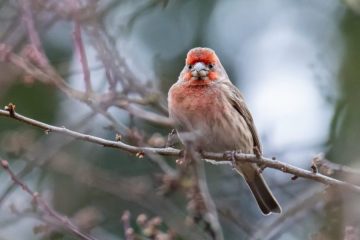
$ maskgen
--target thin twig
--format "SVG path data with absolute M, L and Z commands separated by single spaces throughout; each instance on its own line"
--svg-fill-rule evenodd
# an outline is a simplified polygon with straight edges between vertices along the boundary
M 320 201 L 324 193 L 324 190 L 317 187 L 313 187 L 307 191 L 300 194 L 296 198 L 291 201 L 290 205 L 285 208 L 283 213 L 279 217 L 268 223 L 264 223 L 258 224 L 262 226 L 260 229 L 256 229 L 252 235 L 249 239 L 252 240 L 256 240 L 261 239 L 266 240 L 273 239 L 277 234 L 281 233 L 283 229 L 285 229 L 293 224 L 297 220 L 307 215 L 306 214 L 315 212 L 313 210 Z M 318 205 L 317 208 L 321 208 Z
M 11 118 L 42 129 L 49 132 L 57 132 L 81 140 L 101 145 L 105 147 L 120 149 L 134 154 L 147 152 L 167 156 L 179 157 L 181 153 L 180 149 L 170 148 L 171 147 L 163 148 L 141 147 L 134 146 L 118 141 L 113 141 L 90 135 L 70 130 L 64 127 L 59 127 L 47 124 L 24 116 L 14 112 L 13 117 L 7 110 L 0 110 L 0 115 Z M 266 167 L 276 169 L 289 174 L 319 182 L 331 186 L 335 186 L 360 193 L 360 186 L 359 186 L 317 173 L 293 166 L 286 163 L 261 156 L 261 158 L 257 158 L 254 154 L 236 153 L 234 157 L 236 161 L 251 162 L 266 166 Z M 205 152 L 201 154 L 203 158 L 213 164 L 219 164 L 223 163 L 230 164 L 230 160 L 224 157 L 224 153 L 217 153 Z
M 92 92 L 92 87 L 90 75 L 90 71 L 89 69 L 87 57 L 82 37 L 81 27 L 78 21 L 75 21 L 74 31 L 73 34 L 75 46 L 80 57 L 80 62 L 82 67 L 86 92 L 88 93 Z
M 134 231 L 131 226 L 130 223 L 130 213 L 127 209 L 123 214 L 121 219 L 123 223 L 125 238 L 127 240 L 134 240 Z
M 324 155 L 322 154 L 318 154 L 318 155 L 314 157 L 313 161 L 316 165 L 319 171 L 320 172 L 325 175 L 330 176 L 334 175 L 335 174 L 348 174 L 356 176 L 360 176 L 360 170 L 352 168 L 348 166 L 346 166 L 332 162 L 326 159 Z
M 6 56 L 2 61 L 8 62 L 16 66 L 30 76 L 42 82 L 55 84 L 54 85 L 69 97 L 84 103 L 92 107 L 96 104 L 99 106 L 105 106 L 105 109 L 114 106 L 125 110 L 137 117 L 156 124 L 170 127 L 174 124 L 169 118 L 157 113 L 149 111 L 133 106 L 135 104 L 145 104 L 144 100 L 140 101 L 126 99 L 125 101 L 121 98 L 110 99 L 108 94 L 99 94 L 92 92 L 91 94 L 72 88 L 50 65 L 40 68 L 24 58 L 8 50 L 0 50 L 0 55 L 2 54 Z M 150 102 L 145 103 L 150 105 Z
M 171 119 L 158 114 L 153 112 L 146 111 L 138 107 L 136 107 L 132 105 L 127 105 L 129 106 L 122 107 L 131 114 L 135 115 L 136 116 L 141 116 L 142 118 L 143 119 L 153 123 L 158 124 L 169 127 L 171 127 L 174 125 Z
M 22 182 L 10 168 L 9 165 L 8 161 L 4 160 L 1 160 L 1 164 L 2 168 L 6 171 L 11 178 L 13 182 L 17 185 L 32 197 L 34 203 L 36 203 L 42 209 L 44 213 L 48 215 L 56 221 L 58 225 L 59 225 L 81 239 L 86 240 L 95 240 L 97 239 L 83 232 L 66 217 L 57 212 L 48 205 L 47 202 L 42 199 L 37 192 L 33 192 L 28 186 L 26 183 Z
M 39 35 L 35 27 L 34 19 L 33 14 L 31 7 L 31 2 L 27 0 L 21 0 L 21 5 L 23 13 L 24 22 L 26 27 L 29 39 L 33 47 L 36 52 L 38 58 L 37 59 L 41 66 L 45 66 L 48 65 L 48 61 L 46 57 L 45 56 L 40 39 Z

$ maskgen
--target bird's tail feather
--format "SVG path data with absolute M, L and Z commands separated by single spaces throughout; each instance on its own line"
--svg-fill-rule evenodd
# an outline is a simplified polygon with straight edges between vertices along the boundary
M 247 179 L 246 175 L 244 175 L 246 181 L 259 206 L 263 214 L 267 215 L 271 213 L 281 213 L 281 209 L 280 205 L 273 195 L 263 177 L 261 173 L 256 173 L 250 178 L 252 179 Z

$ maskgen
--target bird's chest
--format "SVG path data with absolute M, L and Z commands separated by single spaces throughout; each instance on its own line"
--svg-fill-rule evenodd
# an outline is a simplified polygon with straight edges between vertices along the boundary
M 246 152 L 252 152 L 253 144 L 252 134 L 243 116 L 234 108 L 229 100 L 226 96 L 226 92 L 219 87 L 192 87 L 188 88 L 184 86 L 176 86 L 170 91 L 169 102 L 169 106 L 170 114 L 177 124 L 177 128 L 180 138 L 183 143 L 189 140 L 193 141 L 200 149 L 207 151 L 221 151 L 237 149 Z
M 193 127 L 200 127 L 205 125 L 209 121 L 214 120 L 220 117 L 224 114 L 225 107 L 221 92 L 220 92 L 215 89 L 210 87 L 196 86 L 185 86 L 179 88 L 172 92 L 173 96 L 172 97 L 173 101 L 169 107 L 176 110 L 178 116 L 186 118 L 189 123 Z
M 194 88 L 196 89 L 178 90 L 172 91 L 171 101 L 169 105 L 169 109 L 173 119 L 177 122 L 179 127 L 178 130 L 180 139 L 184 142 L 184 139 L 193 139 L 201 149 L 210 151 L 221 151 L 229 149 L 236 149 L 240 132 L 241 132 L 246 124 L 241 117 L 222 93 L 216 89 L 208 88 Z M 188 94 L 181 94 L 185 92 Z

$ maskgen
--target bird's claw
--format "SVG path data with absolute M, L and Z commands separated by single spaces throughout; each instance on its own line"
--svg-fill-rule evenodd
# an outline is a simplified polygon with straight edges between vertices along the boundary
M 261 152 L 259 148 L 260 147 L 254 146 L 253 149 L 253 151 L 256 157 L 259 159 L 261 158 Z
M 257 170 L 260 175 L 264 170 L 265 170 L 266 166 L 262 164 L 258 166 L 260 167 L 257 169 Z
M 228 151 L 224 153 L 224 158 L 225 158 L 231 161 L 232 169 L 235 170 L 236 168 L 236 159 L 235 154 L 236 156 L 236 151 Z
M 174 129 L 172 129 L 170 133 L 168 135 L 167 141 L 165 147 L 173 147 L 178 139 L 176 139 L 176 130 Z
M 176 164 L 180 165 L 181 166 L 185 166 L 185 167 L 189 165 L 192 161 L 192 159 L 189 155 L 186 150 L 180 150 L 179 157 L 180 155 L 180 158 L 176 160 Z

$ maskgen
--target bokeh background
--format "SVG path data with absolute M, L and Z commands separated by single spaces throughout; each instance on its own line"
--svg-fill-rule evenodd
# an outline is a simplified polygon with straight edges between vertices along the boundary
M 207 0 L 200 1 L 180 0 L 97 0 L 81 1 L 71 10 L 72 1 L 30 1 L 37 29 L 45 52 L 51 64 L 72 88 L 84 90 L 82 66 L 74 45 L 74 22 L 81 24 L 94 92 L 107 93 L 109 73 L 100 56 L 96 38 L 103 38 L 115 56 L 108 56 L 120 73 L 113 78 L 125 78 L 155 93 L 161 104 L 166 105 L 167 91 L 183 67 L 187 51 L 193 47 L 206 46 L 216 51 L 234 84 L 243 92 L 258 128 L 266 157 L 274 156 L 286 162 L 309 170 L 313 157 L 322 153 L 333 162 L 358 169 L 360 157 L 360 1 L 320 0 L 225 1 Z M 131 212 L 131 222 L 138 233 L 142 231 L 135 221 L 139 214 L 162 218 L 161 231 L 166 232 L 171 229 L 177 233 L 176 239 L 211 239 L 201 226 L 189 223 L 186 193 L 177 189 L 166 195 L 158 193 L 162 186 L 163 172 L 157 163 L 147 157 L 139 158 L 124 152 L 76 140 L 54 133 L 46 134 L 41 130 L 1 117 L 0 122 L 0 157 L 8 159 L 15 172 L 21 173 L 22 179 L 38 192 L 58 211 L 68 216 L 100 239 L 125 239 L 121 216 L 126 209 Z M 225 239 L 345 239 L 350 236 L 360 236 L 360 197 L 344 193 L 339 194 L 311 181 L 300 179 L 292 181 L 289 175 L 270 169 L 264 172 L 271 188 L 283 207 L 283 215 L 262 216 L 244 183 L 230 167 L 206 164 L 208 186 L 217 208 Z M 162 146 L 171 127 L 150 122 L 130 113 L 128 108 L 111 107 L 105 110 L 114 121 L 87 104 L 68 96 L 51 84 L 44 83 L 6 62 L 0 64 L 0 106 L 13 102 L 19 113 L 47 123 L 114 140 L 115 133 L 130 128 L 131 132 L 123 140 L 132 143 L 141 138 L 142 145 Z M 64 231 L 41 230 L 43 223 L 31 203 L 31 199 L 19 188 L 14 186 L 6 173 L 0 171 L 0 239 L 75 239 Z M 12 47 L 12 51 L 21 54 L 29 43 L 29 39 L 22 14 L 22 1 L 1 0 L 0 5 L 0 41 Z M 135 92 L 128 92 L 120 83 L 115 90 L 131 97 L 140 95 Z M 154 110 L 153 106 L 139 106 L 167 117 L 166 111 Z M 166 158 L 161 160 L 176 170 L 175 159 Z M 359 182 L 360 178 L 346 176 L 342 179 Z M 101 37 L 96 35 L 95 28 L 100 28 Z

